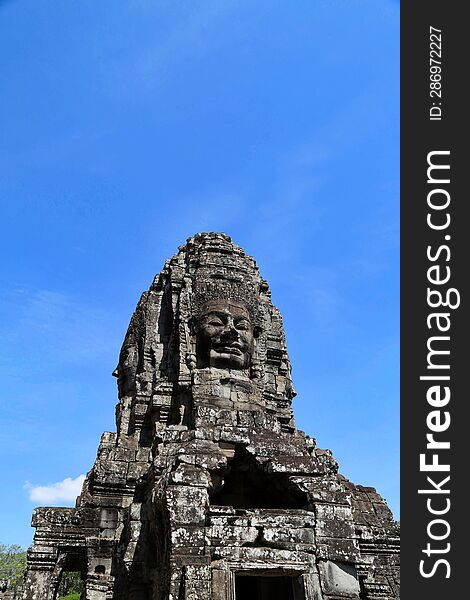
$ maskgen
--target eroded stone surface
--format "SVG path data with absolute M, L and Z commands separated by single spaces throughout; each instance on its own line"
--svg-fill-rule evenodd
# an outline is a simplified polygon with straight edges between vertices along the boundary
M 314 440 L 295 428 L 291 404 L 294 392 L 281 315 L 272 303 L 268 284 L 260 276 L 255 261 L 223 234 L 210 233 L 193 236 L 167 264 L 142 296 L 128 328 L 115 374 L 118 378 L 117 432 L 103 434 L 94 466 L 88 474 L 75 509 L 41 508 L 34 510 L 35 540 L 28 553 L 28 572 L 22 596 L 24 600 L 53 600 L 63 570 L 81 571 L 85 582 L 87 600 L 232 600 L 252 592 L 260 600 L 282 600 L 353 598 L 367 600 L 398 598 L 399 531 L 387 506 L 373 488 L 354 485 L 341 475 L 330 451 L 316 448 Z

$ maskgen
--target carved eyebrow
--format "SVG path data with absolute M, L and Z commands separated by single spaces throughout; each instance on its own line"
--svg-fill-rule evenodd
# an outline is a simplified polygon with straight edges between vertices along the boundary
M 232 315 L 229 311 L 217 310 L 210 310 L 210 311 L 204 314 L 202 318 L 208 318 L 212 316 L 216 316 L 220 318 L 225 318 Z M 251 320 L 248 316 L 240 315 L 236 315 L 232 318 L 238 322 L 242 320 L 244 320 L 251 324 Z
M 236 322 L 244 321 L 249 322 L 247 323 L 251 324 L 251 321 L 249 317 L 241 315 L 239 315 L 234 317 L 234 320 L 238 321 Z
M 210 311 L 203 316 L 206 318 L 208 318 L 212 316 L 216 316 L 220 318 L 225 317 L 230 314 L 228 312 L 213 310 L 212 310 Z

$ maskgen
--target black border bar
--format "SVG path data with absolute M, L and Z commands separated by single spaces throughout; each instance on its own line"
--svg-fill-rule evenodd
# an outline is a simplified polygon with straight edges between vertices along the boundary
M 470 200 L 466 187 L 470 166 L 466 164 L 467 148 L 469 102 L 466 96 L 469 26 L 464 17 L 465 2 L 428 1 L 401 4 L 401 438 L 401 525 L 402 531 L 401 572 L 403 600 L 443 600 L 466 597 L 468 592 L 465 542 L 470 534 L 465 483 L 469 479 L 467 461 L 470 456 L 470 427 L 465 418 L 470 400 L 465 384 L 465 374 L 470 371 L 469 333 L 467 308 L 470 225 L 465 218 Z

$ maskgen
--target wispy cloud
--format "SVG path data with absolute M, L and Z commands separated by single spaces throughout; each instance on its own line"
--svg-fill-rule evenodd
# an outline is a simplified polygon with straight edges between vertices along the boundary
M 129 60 L 127 76 L 134 79 L 138 84 L 147 83 L 148 85 L 161 84 L 169 77 L 176 72 L 176 63 L 189 57 L 202 56 L 209 50 L 212 30 L 220 28 L 223 20 L 229 18 L 233 11 L 239 4 L 238 0 L 226 0 L 220 3 L 209 3 L 186 5 L 174 24 L 166 31 L 166 36 L 162 37 L 165 31 L 155 37 L 155 43 L 146 51 Z M 128 79 L 121 74 L 119 79 L 120 83 Z M 126 82 L 126 89 L 133 88 Z
M 43 486 L 34 486 L 28 482 L 24 486 L 28 492 L 30 501 L 50 505 L 55 505 L 62 502 L 73 502 L 80 493 L 86 476 L 82 474 L 75 478 L 68 477 L 61 481 Z
M 45 365 L 80 365 L 105 358 L 111 362 L 119 347 L 119 342 L 114 325 L 115 314 L 109 308 L 105 310 L 82 299 L 59 291 L 47 290 L 15 289 L 0 298 L 1 310 L 6 317 L 0 333 L 10 349 L 7 359 L 12 359 L 13 365 L 4 365 L 10 374 L 14 375 L 15 367 L 24 373 L 32 374 L 39 363 L 43 373 Z

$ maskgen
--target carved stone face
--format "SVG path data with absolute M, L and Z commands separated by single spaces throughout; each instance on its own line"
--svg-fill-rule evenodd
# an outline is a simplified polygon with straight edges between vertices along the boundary
M 120 353 L 119 363 L 113 373 L 118 379 L 119 394 L 121 398 L 123 397 L 132 395 L 135 391 L 137 367 L 138 361 L 138 352 L 134 344 L 124 345 L 123 346 Z
M 203 307 L 202 312 L 197 319 L 196 326 L 197 361 L 199 368 L 210 366 L 220 368 L 241 369 L 246 368 L 250 365 L 254 341 L 254 330 L 249 313 L 243 304 L 233 300 L 221 299 L 208 301 Z

